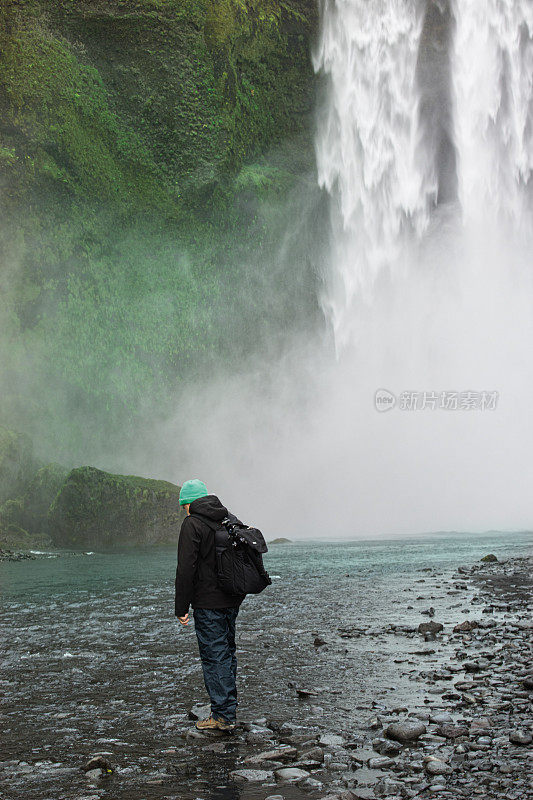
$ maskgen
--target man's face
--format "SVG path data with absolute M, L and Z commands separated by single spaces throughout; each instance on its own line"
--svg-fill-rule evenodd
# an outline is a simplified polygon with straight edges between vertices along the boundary
M 187 515 L 190 515 L 189 508 L 190 510 L 190 504 L 184 504 L 184 506 L 183 506 L 185 510 Z

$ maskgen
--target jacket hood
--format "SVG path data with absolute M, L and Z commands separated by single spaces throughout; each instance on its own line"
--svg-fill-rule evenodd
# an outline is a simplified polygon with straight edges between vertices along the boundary
M 222 505 L 218 497 L 214 495 L 209 495 L 196 499 L 190 505 L 189 510 L 191 514 L 198 514 L 214 521 L 219 521 L 228 515 L 228 511 L 226 507 Z

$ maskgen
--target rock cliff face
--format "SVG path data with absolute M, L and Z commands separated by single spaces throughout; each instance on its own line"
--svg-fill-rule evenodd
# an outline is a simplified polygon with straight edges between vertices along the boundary
M 312 113 L 315 84 L 310 55 L 317 15 L 316 0 L 2 0 L 0 7 L 0 360 L 11 377 L 3 397 L 2 421 L 30 434 L 40 449 L 59 461 L 94 463 L 116 435 L 115 451 L 130 433 L 143 428 L 135 414 L 148 415 L 146 397 L 159 409 L 180 391 L 180 382 L 231 358 L 236 364 L 287 329 L 318 316 L 315 269 L 306 253 L 286 253 L 287 264 L 276 263 L 276 253 L 287 232 L 287 200 L 313 168 Z
M 57 547 L 111 549 L 121 547 L 177 544 L 179 530 L 184 514 L 178 503 L 179 487 L 167 482 L 131 476 L 114 475 L 91 467 L 82 467 L 71 471 L 56 497 L 48 513 L 49 528 L 52 541 Z
M 207 203 L 219 186 L 237 173 L 243 163 L 251 161 L 273 145 L 308 130 L 314 85 L 309 49 L 316 22 L 315 0 L 95 0 L 28 0 L 24 3 L 7 0 L 0 6 L 0 163 L 2 182 L 14 201 L 52 194 L 58 199 L 105 201 L 122 212 L 154 210 L 171 218 L 179 218 L 191 202 Z

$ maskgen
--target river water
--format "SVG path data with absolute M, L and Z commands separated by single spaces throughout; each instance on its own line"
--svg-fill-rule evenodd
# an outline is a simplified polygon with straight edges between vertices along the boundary
M 30 561 L 1 563 L 2 721 L 4 740 L 0 773 L 4 800 L 78 798 L 234 798 L 242 791 L 226 777 L 244 755 L 238 739 L 218 755 L 182 738 L 191 725 L 186 716 L 192 704 L 206 701 L 193 627 L 180 628 L 173 616 L 174 550 L 99 554 L 69 554 Z M 273 546 L 264 558 L 274 584 L 260 596 L 245 600 L 238 619 L 239 717 L 242 721 L 264 718 L 314 726 L 323 731 L 349 731 L 355 736 L 376 707 L 423 704 L 424 686 L 408 680 L 413 664 L 413 642 L 383 632 L 387 625 L 415 625 L 428 618 L 420 613 L 433 604 L 437 619 L 446 624 L 464 620 L 469 611 L 468 598 L 445 592 L 445 580 L 460 564 L 470 564 L 491 551 L 501 559 L 531 551 L 532 533 L 466 535 L 456 533 L 382 540 L 330 543 L 313 541 Z M 109 782 L 91 786 L 80 768 L 94 752 L 106 752 L 118 770 Z M 419 662 L 447 659 L 445 640 Z M 299 700 L 294 687 L 314 688 L 318 695 L 310 701 Z M 277 791 L 245 789 L 243 797 L 264 797 Z M 316 635 L 326 641 L 326 647 L 314 646 Z M 298 788 L 283 795 L 298 798 Z M 364 635 L 351 635 L 364 628 Z

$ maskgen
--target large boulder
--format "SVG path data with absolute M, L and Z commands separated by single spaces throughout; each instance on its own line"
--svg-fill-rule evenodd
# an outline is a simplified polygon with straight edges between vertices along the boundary
M 19 433 L 0 426 L 0 503 L 20 495 L 35 472 L 36 466 L 33 456 L 33 449 L 31 439 L 25 434 Z
M 177 543 L 179 529 L 184 513 L 178 503 L 179 487 L 168 482 L 133 476 L 111 474 L 92 467 L 81 467 L 71 471 L 52 504 L 48 516 L 50 535 L 54 544 L 59 547 L 112 549 L 117 547 L 151 545 L 168 545 Z

